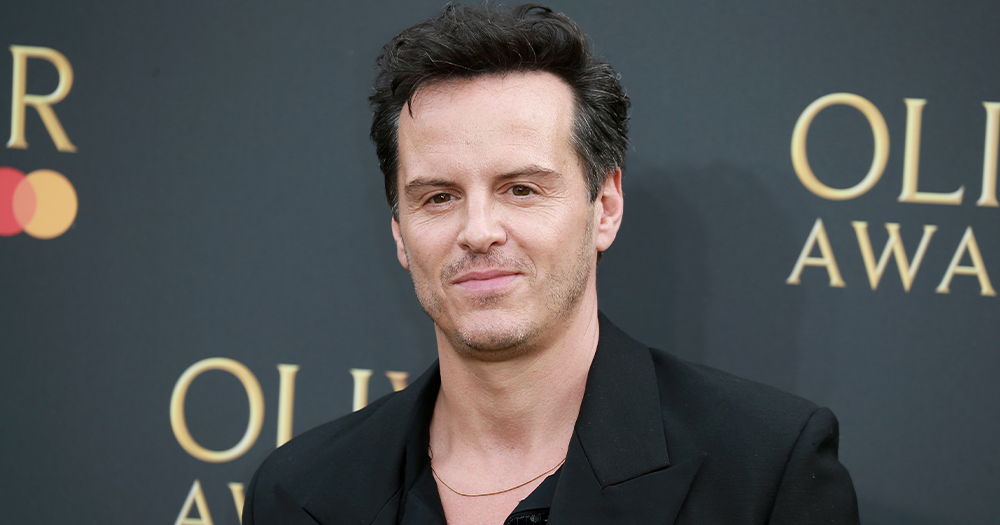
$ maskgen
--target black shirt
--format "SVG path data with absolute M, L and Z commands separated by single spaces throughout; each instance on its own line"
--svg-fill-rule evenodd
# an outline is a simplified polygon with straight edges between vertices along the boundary
M 417 478 L 415 483 L 405 495 L 400 525 L 445 525 L 446 521 L 444 512 L 437 488 L 427 461 L 425 468 Z M 548 521 L 549 510 L 558 480 L 560 471 L 558 470 L 549 476 L 530 494 L 523 500 L 518 505 L 505 521 L 503 525 L 545 525 Z

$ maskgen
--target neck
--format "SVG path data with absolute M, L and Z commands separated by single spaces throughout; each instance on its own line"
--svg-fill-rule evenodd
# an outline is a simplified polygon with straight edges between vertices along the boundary
M 541 467 L 553 464 L 565 456 L 583 397 L 588 373 L 597 347 L 599 333 L 597 315 L 596 289 L 583 296 L 575 312 L 551 330 L 552 337 L 531 350 L 499 362 L 483 361 L 454 350 L 439 330 L 438 336 L 442 384 L 437 400 L 431 425 L 431 442 L 436 457 L 448 462 L 457 461 L 475 469 L 508 468 L 512 465 L 536 464 Z

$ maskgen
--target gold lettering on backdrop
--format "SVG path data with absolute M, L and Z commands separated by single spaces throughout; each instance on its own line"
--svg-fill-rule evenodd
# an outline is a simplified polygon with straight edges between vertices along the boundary
M 793 130 L 791 152 L 793 167 L 799 179 L 805 187 L 818 196 L 831 200 L 844 200 L 856 198 L 867 192 L 878 182 L 884 171 L 889 155 L 889 135 L 886 123 L 882 115 L 875 105 L 861 96 L 849 93 L 833 93 L 820 98 L 809 105 L 800 116 Z M 809 128 L 817 114 L 827 107 L 839 104 L 846 105 L 856 108 L 866 117 L 873 132 L 874 144 L 874 153 L 869 171 L 857 185 L 846 189 L 837 189 L 824 185 L 816 176 L 809 165 L 806 145 Z
M 242 514 L 245 500 L 244 487 L 243 483 L 229 482 L 228 486 L 232 495 L 234 503 L 236 507 L 239 522 L 242 523 Z
M 894 254 L 904 290 L 908 292 L 916 275 L 932 236 L 937 229 L 935 225 L 925 225 L 922 238 L 913 258 L 912 267 L 909 262 L 899 233 L 900 225 L 896 223 L 885 223 L 889 236 L 880 258 L 876 264 L 867 228 L 867 222 L 861 221 L 853 221 L 852 224 L 855 230 L 872 290 L 876 290 L 886 267 L 890 256 Z
M 373 371 L 369 369 L 350 369 L 354 384 L 352 411 L 356 411 L 367 406 L 368 402 L 369 381 Z
M 997 199 L 996 192 L 998 153 L 998 147 L 1000 147 L 1000 102 L 983 102 L 987 115 L 985 138 L 983 171 L 982 190 L 980 198 L 977 202 L 977 206 L 996 207 L 1000 206 Z
M 295 387 L 295 378 L 300 366 L 291 364 L 277 364 L 280 380 L 278 407 L 277 442 L 277 446 L 280 447 L 291 439 L 293 432 L 293 422 Z
M 786 280 L 787 284 L 800 284 L 801 274 L 805 266 L 818 266 L 827 268 L 831 287 L 845 287 L 845 283 L 842 278 L 837 265 L 829 239 L 821 219 L 817 218 L 790 276 Z M 818 243 L 822 257 L 811 257 L 810 254 Z
M 171 426 L 178 443 L 192 456 L 203 461 L 216 463 L 231 461 L 239 457 L 252 447 L 260 432 L 264 415 L 264 400 L 260 385 L 253 373 L 245 366 L 237 361 L 226 358 L 208 358 L 194 364 L 185 371 L 178 380 L 171 396 L 170 409 Z M 185 401 L 188 388 L 196 377 L 209 370 L 222 370 L 235 376 L 242 384 L 247 394 L 250 410 L 247 428 L 243 438 L 233 447 L 224 451 L 215 451 L 204 448 L 193 439 L 186 424 L 185 411 Z
M 950 283 L 955 274 L 964 275 L 976 275 L 981 287 L 981 296 L 995 296 L 996 294 L 992 287 L 980 252 L 972 230 L 971 225 L 966 231 L 942 280 L 936 290 L 937 293 L 946 294 L 950 292 Z M 973 266 L 958 266 L 966 251 L 968 250 Z
M 390 381 L 394 392 L 401 391 L 407 387 L 408 372 L 396 371 L 386 371 L 385 374 Z
M 175 523 L 175 525 L 214 525 L 199 480 L 195 480 Z M 190 517 L 191 508 L 193 504 L 197 507 L 199 518 L 194 518 Z
M 249 369 L 237 361 L 226 358 L 209 358 L 195 363 L 182 374 L 174 388 L 170 404 L 171 425 L 178 442 L 190 455 L 207 462 L 222 462 L 236 459 L 252 447 L 258 436 L 263 422 L 264 410 L 263 395 L 258 381 Z M 236 446 L 226 451 L 214 451 L 205 449 L 195 442 L 187 427 L 184 409 L 187 391 L 196 377 L 209 370 L 220 370 L 228 372 L 240 380 L 248 396 L 250 415 L 246 434 Z M 277 447 L 289 441 L 292 435 L 296 376 L 300 366 L 292 364 L 278 364 L 279 383 Z M 212 520 L 200 482 L 196 478 L 174 525 L 213 525 Z M 373 371 L 368 369 L 350 369 L 351 374 L 354 379 L 354 411 L 367 405 L 369 384 Z M 228 486 L 240 523 L 245 501 L 245 488 L 243 483 L 229 482 Z M 386 371 L 385 375 L 390 381 L 395 392 L 406 388 L 409 374 L 404 371 Z M 198 517 L 190 517 L 193 506 L 197 508 Z
M 58 151 L 63 152 L 75 152 L 77 148 L 71 142 L 51 106 L 63 100 L 71 90 L 73 82 L 73 72 L 70 62 L 59 52 L 51 48 L 11 45 L 10 50 L 13 56 L 13 82 L 11 120 L 11 135 L 7 144 L 7 148 L 28 149 L 28 144 L 25 138 L 25 110 L 27 105 L 35 108 Z M 27 78 L 27 58 L 34 58 L 46 60 L 55 66 L 59 79 L 57 87 L 52 93 L 46 95 L 26 94 Z
M 902 191 L 898 198 L 898 202 L 950 205 L 960 205 L 964 194 L 964 185 L 954 192 L 948 193 L 922 192 L 918 190 L 919 165 L 922 121 L 922 111 L 927 101 L 923 99 L 904 99 L 907 107 L 907 121 L 905 141 Z
M 373 374 L 373 370 L 367 369 L 350 369 L 354 386 L 352 410 L 356 411 L 367 406 L 370 380 Z M 407 387 L 408 372 L 398 371 L 386 371 L 385 375 L 391 383 L 394 393 L 402 390 Z

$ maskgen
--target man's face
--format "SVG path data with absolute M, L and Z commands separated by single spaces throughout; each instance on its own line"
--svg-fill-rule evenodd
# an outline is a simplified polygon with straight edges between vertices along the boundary
M 608 228 L 603 195 L 594 203 L 589 198 L 582 165 L 570 142 L 574 110 L 572 90 L 562 81 L 550 73 L 520 73 L 437 83 L 420 89 L 411 104 L 402 109 L 399 125 L 399 219 L 392 222 L 399 260 L 410 272 L 422 306 L 455 349 L 491 360 L 541 343 L 591 295 L 596 305 L 595 275 L 596 251 L 606 249 L 614 238 L 618 222 Z M 605 186 L 620 195 L 620 175 L 614 175 Z

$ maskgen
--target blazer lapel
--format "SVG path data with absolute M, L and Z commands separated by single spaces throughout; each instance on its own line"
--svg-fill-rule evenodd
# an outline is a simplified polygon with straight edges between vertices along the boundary
M 575 435 L 570 444 L 569 455 L 561 473 L 549 516 L 549 525 L 558 525 L 659 524 L 673 524 L 701 465 L 705 455 L 697 456 L 675 465 L 635 477 L 617 484 L 604 486 L 598 480 L 588 461 L 578 439 Z
M 677 464 L 671 464 L 663 427 L 663 416 L 653 363 L 648 349 L 628 336 L 599 313 L 600 341 L 590 372 L 576 427 L 553 501 L 549 518 L 551 525 L 626 523 L 673 524 L 705 455 L 695 456 Z

